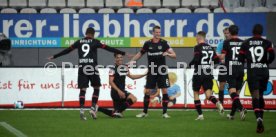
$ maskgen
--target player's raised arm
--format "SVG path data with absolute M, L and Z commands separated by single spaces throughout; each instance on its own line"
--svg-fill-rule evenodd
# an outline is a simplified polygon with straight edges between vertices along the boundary
M 49 60 L 54 59 L 67 54 L 74 50 L 74 48 L 75 50 L 78 44 L 76 44 L 80 42 L 78 41 L 77 41 L 69 47 L 58 53 L 52 56 L 48 57 Z
M 103 49 L 107 50 L 107 51 L 120 54 L 125 55 L 125 52 L 117 49 L 109 46 L 105 44 L 103 44 L 99 42 L 98 41 L 98 46 Z
M 140 52 L 139 52 L 131 59 L 129 63 L 127 63 L 128 65 L 133 64 L 133 62 L 137 61 L 138 60 L 142 57 L 144 53 L 148 52 L 148 46 L 146 41 L 145 43 L 141 49 Z

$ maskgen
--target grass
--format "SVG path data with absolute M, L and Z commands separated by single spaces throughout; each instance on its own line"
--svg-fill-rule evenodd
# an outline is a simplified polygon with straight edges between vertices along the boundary
M 276 136 L 276 116 L 274 112 L 266 112 L 264 121 L 265 127 L 265 132 L 261 135 L 256 133 L 256 122 L 254 114 L 251 110 L 248 114 L 245 121 L 240 121 L 240 120 L 237 114 L 235 120 L 227 120 L 226 117 L 221 117 L 216 111 L 204 111 L 205 121 L 194 121 L 197 115 L 195 111 L 178 111 L 170 110 L 169 113 L 172 118 L 170 119 L 163 119 L 161 116 L 161 111 L 155 111 L 149 110 L 149 116 L 142 119 L 135 118 L 135 115 L 141 111 L 136 110 L 132 111 L 126 111 L 124 114 L 125 117 L 120 119 L 114 119 L 106 116 L 98 112 L 98 119 L 93 121 L 90 117 L 87 121 L 81 121 L 79 118 L 79 111 L 75 110 L 25 110 L 21 111 L 7 110 L 0 110 L 0 122 L 5 122 L 19 130 L 29 137 L 105 137 L 215 137 L 261 137 L 259 136 L 268 137 Z M 0 137 L 11 137 L 15 136 L 4 128 L 0 126 Z

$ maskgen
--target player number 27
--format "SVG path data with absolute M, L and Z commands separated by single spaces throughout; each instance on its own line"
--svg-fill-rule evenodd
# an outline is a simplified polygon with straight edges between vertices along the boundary
M 257 58 L 258 63 L 260 61 L 261 61 L 262 58 L 264 54 L 264 49 L 262 47 L 258 46 L 259 47 L 252 47 L 248 50 L 251 52 L 252 60 L 255 64 L 256 60 L 256 56 Z
M 201 64 L 210 64 L 212 60 L 214 52 L 212 51 L 202 51 L 203 55 L 201 62 Z M 209 61 L 208 63 L 208 59 L 209 57 Z
M 90 48 L 89 44 L 83 44 L 82 47 L 82 51 L 84 52 L 83 57 L 86 57 L 90 50 Z

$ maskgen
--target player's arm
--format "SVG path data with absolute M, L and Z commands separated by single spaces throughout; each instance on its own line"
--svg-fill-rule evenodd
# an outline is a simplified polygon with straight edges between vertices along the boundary
M 219 57 L 214 50 L 213 60 L 215 65 L 216 64 L 217 64 L 221 61 Z
M 148 46 L 146 41 L 145 43 L 141 49 L 140 52 L 139 52 L 131 59 L 129 63 L 126 64 L 133 65 L 135 61 L 139 60 L 147 51 L 148 53 Z
M 225 41 L 224 40 L 222 47 L 222 49 L 220 57 L 219 57 L 221 61 L 224 61 L 225 59 L 225 57 L 227 53 L 227 49 L 228 47 Z
M 238 61 L 243 62 L 241 63 L 245 62 L 246 56 L 246 46 L 247 46 L 246 42 L 243 42 L 243 44 L 241 46 L 238 57 Z
M 125 93 L 124 95 L 123 91 L 120 90 L 114 82 L 114 72 L 112 69 L 109 73 L 109 83 L 112 88 L 116 90 L 120 97 L 121 98 L 125 98 Z
M 129 70 L 127 76 L 133 80 L 135 79 L 139 79 L 147 75 L 147 72 L 143 74 L 139 75 L 134 75 L 130 73 L 130 72 Z
M 99 47 L 110 52 L 116 53 L 120 54 L 125 55 L 125 52 L 122 51 L 115 48 L 109 46 L 101 43 L 99 41 L 98 43 L 98 47 Z
M 269 56 L 268 59 L 268 63 L 270 64 L 274 61 L 275 57 L 275 53 L 273 48 L 273 44 L 271 42 L 270 45 L 267 50 Z
M 189 64 L 190 68 L 192 65 L 198 65 L 200 61 L 201 52 L 199 48 L 198 47 L 197 45 L 194 49 L 194 56 L 192 60 Z
M 217 55 L 221 61 L 222 60 L 223 60 L 221 52 L 223 47 L 223 42 L 220 42 L 217 47 L 216 50 Z
M 176 54 L 172 48 L 169 48 L 165 53 L 164 51 L 163 56 L 167 56 L 171 58 L 176 59 Z
M 75 49 L 76 49 L 78 41 L 77 41 L 69 47 L 58 53 L 52 56 L 48 57 L 49 60 L 54 59 L 67 54 L 74 50 Z

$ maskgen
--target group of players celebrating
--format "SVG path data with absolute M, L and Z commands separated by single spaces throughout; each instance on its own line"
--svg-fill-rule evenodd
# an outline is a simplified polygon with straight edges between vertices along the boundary
M 92 97 L 92 106 L 89 113 L 95 120 L 97 117 L 97 110 L 111 117 L 123 117 L 122 112 L 137 101 L 137 97 L 125 90 L 125 82 L 126 76 L 132 79 L 138 79 L 146 76 L 146 80 L 144 100 L 144 107 L 143 112 L 135 116 L 140 118 L 148 116 L 148 108 L 150 101 L 150 90 L 157 87 L 161 89 L 162 93 L 162 105 L 163 109 L 162 118 L 170 118 L 167 112 L 169 99 L 167 90 L 170 86 L 168 74 L 168 68 L 166 65 L 165 56 L 176 59 L 176 54 L 170 46 L 167 41 L 161 38 L 161 28 L 155 25 L 152 30 L 153 38 L 145 42 L 140 51 L 136 55 L 132 55 L 103 44 L 98 40 L 94 38 L 95 30 L 92 28 L 87 28 L 85 37 L 77 41 L 68 48 L 53 56 L 48 59 L 53 59 L 69 53 L 75 49 L 78 49 L 79 60 L 78 77 L 78 87 L 80 90 L 79 98 L 80 108 L 80 117 L 83 121 L 87 119 L 84 112 L 85 98 L 86 90 L 89 86 L 89 81 L 94 90 Z M 217 53 L 211 46 L 206 43 L 206 33 L 203 31 L 198 32 L 196 38 L 198 44 L 194 48 L 194 58 L 188 65 L 194 68 L 193 83 L 194 99 L 195 107 L 198 113 L 196 120 L 204 120 L 201 108 L 201 102 L 199 98 L 199 91 L 201 87 L 205 92 L 206 98 L 216 105 L 220 114 L 224 114 L 223 101 L 223 92 L 225 83 L 229 83 L 229 93 L 232 99 L 232 108 L 230 114 L 226 115 L 228 119 L 234 119 L 234 115 L 236 111 L 240 112 L 241 119 L 244 120 L 247 112 L 243 107 L 239 98 L 239 93 L 242 87 L 244 72 L 244 64 L 247 63 L 248 82 L 252 98 L 252 104 L 257 120 L 257 133 L 262 133 L 264 130 L 263 122 L 264 104 L 263 93 L 266 89 L 269 78 L 269 71 L 268 66 L 274 59 L 274 52 L 272 42 L 262 38 L 263 28 L 260 24 L 256 24 L 252 29 L 253 37 L 244 41 L 238 38 L 239 27 L 234 24 L 224 30 L 225 38 L 224 42 L 217 47 Z M 109 77 L 109 83 L 111 87 L 111 95 L 113 102 L 114 109 L 112 110 L 100 107 L 97 105 L 101 83 L 100 77 L 97 68 L 97 48 L 101 48 L 114 53 L 115 63 L 114 67 L 110 68 Z M 147 73 L 139 75 L 130 74 L 129 67 L 142 57 L 147 52 L 148 60 L 148 69 Z M 218 64 L 227 68 L 226 71 L 220 70 L 218 79 L 220 83 L 219 101 L 214 97 L 212 89 L 213 85 L 213 76 L 212 71 L 214 64 Z M 132 59 L 125 65 L 123 59 L 124 55 Z M 87 66 L 94 67 L 90 71 Z

